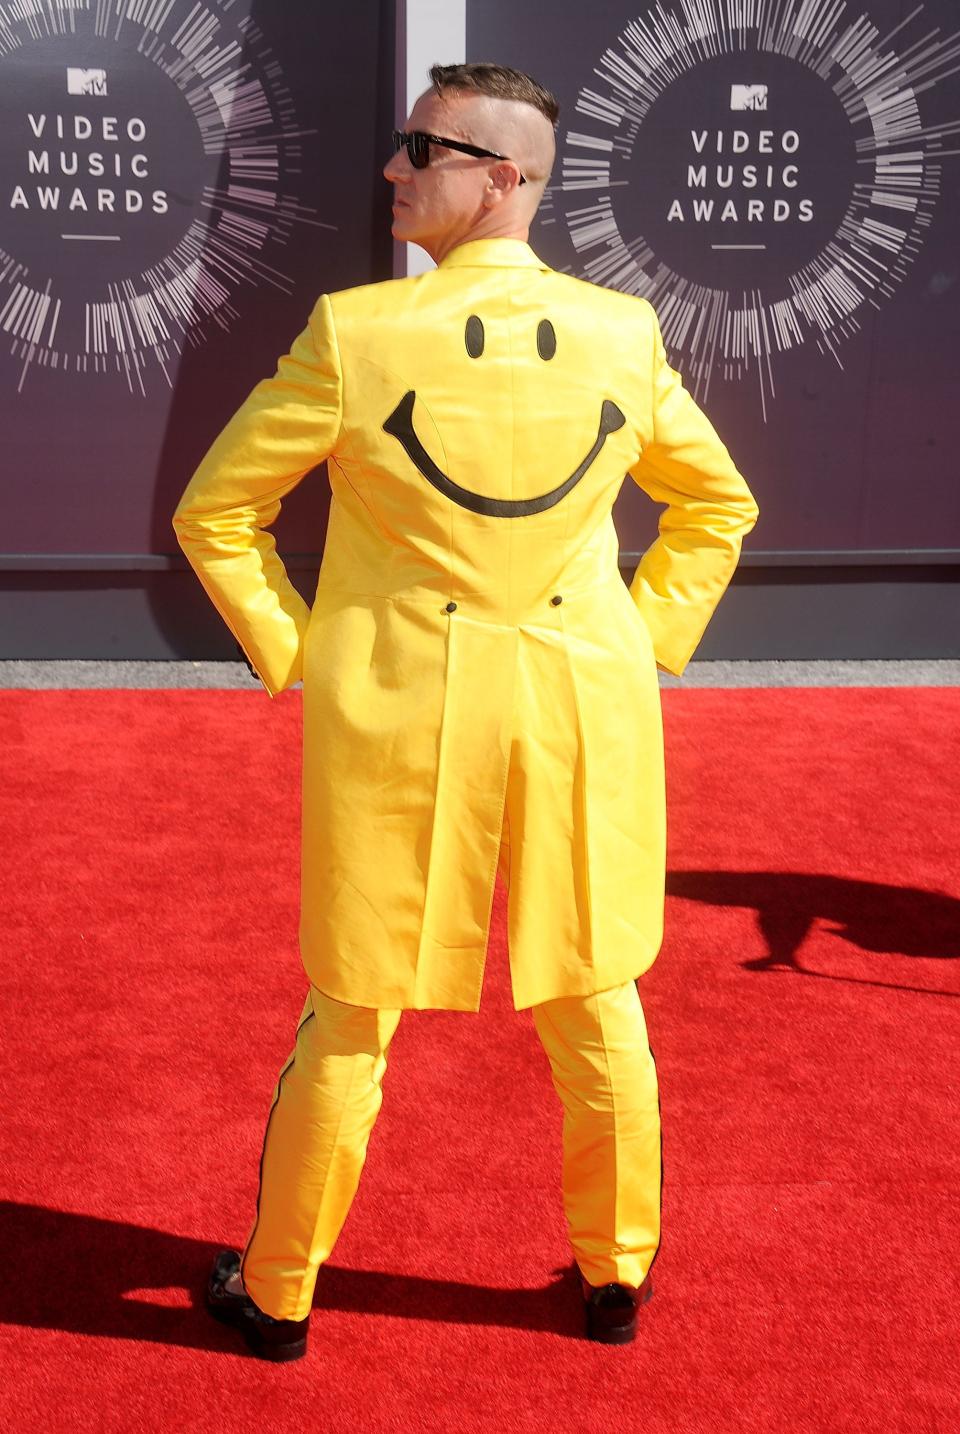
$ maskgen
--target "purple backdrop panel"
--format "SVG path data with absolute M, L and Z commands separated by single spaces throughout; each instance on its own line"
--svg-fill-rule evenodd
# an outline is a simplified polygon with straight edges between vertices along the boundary
M 960 551 L 960 485 L 957 480 L 960 355 L 960 18 L 952 0 L 715 0 L 553 1 L 546 26 L 541 8 L 500 0 L 467 1 L 467 58 L 494 60 L 526 70 L 555 92 L 561 104 L 556 169 L 530 237 L 533 245 L 554 267 L 648 298 L 658 310 L 671 360 L 712 419 L 757 495 L 762 520 L 747 544 L 758 553 Z M 615 510 L 623 549 L 642 551 L 652 533 L 649 513 L 626 486 Z
M 389 189 L 380 174 L 391 117 L 383 73 L 392 74 L 392 35 L 380 32 L 382 6 L 255 0 L 164 0 L 139 6 L 78 8 L 66 1 L 12 10 L 0 34 L 0 401 L 3 421 L 5 553 L 177 553 L 169 515 L 201 455 L 237 406 L 302 328 L 319 292 L 389 276 Z M 328 489 L 324 478 L 291 494 L 285 546 L 295 551 L 321 551 Z

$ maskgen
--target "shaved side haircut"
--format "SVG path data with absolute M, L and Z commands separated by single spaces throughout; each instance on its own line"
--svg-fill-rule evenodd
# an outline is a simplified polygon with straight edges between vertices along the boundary
M 485 62 L 433 65 L 429 73 L 435 92 L 442 96 L 445 90 L 470 91 L 497 98 L 518 101 L 532 105 L 556 127 L 559 114 L 559 105 L 554 95 L 526 73 L 507 67 Z

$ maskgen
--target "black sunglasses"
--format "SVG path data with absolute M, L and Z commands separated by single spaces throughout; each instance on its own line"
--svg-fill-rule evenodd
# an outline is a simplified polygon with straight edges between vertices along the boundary
M 433 143 L 474 156 L 506 159 L 510 157 L 469 144 L 436 135 L 418 131 L 408 132 L 393 129 L 392 136 L 395 154 L 405 145 L 412 168 L 421 169 L 427 168 L 429 161 L 429 144 Z M 520 184 L 527 182 L 521 172 Z

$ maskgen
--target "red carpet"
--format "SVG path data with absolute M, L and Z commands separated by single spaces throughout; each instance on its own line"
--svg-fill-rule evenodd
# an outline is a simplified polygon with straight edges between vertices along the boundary
M 641 988 L 660 1074 L 665 1131 L 664 1241 L 636 1343 L 618 1349 L 585 1342 L 559 1198 L 560 1110 L 529 1014 L 511 1010 L 499 891 L 481 1013 L 406 1013 L 395 1038 L 361 1188 L 332 1258 L 320 1274 L 308 1359 L 280 1368 L 254 1360 L 199 1307 L 208 1265 L 218 1244 L 243 1242 L 252 1212 L 263 1126 L 306 989 L 297 958 L 300 695 L 226 691 L 0 692 L 5 1006 L 1 1319 L 4 1427 L 19 1431 L 581 1431 L 952 1431 L 958 1428 L 958 1027 L 960 1003 L 960 689 L 689 689 L 665 689 L 670 859 L 666 943 Z

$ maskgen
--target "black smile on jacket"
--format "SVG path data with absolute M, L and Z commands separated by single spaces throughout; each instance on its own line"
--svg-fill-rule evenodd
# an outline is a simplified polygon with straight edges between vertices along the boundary
M 625 416 L 614 402 L 608 399 L 603 400 L 597 436 L 592 447 L 572 474 L 559 486 L 534 498 L 513 500 L 491 498 L 478 494 L 455 483 L 440 470 L 423 447 L 414 429 L 413 412 L 416 395 L 412 389 L 405 394 L 383 425 L 383 430 L 398 439 L 410 459 L 422 475 L 436 488 L 454 502 L 472 511 L 488 516 L 512 518 L 539 513 L 555 505 L 577 485 L 600 452 L 607 436 L 625 425 Z

